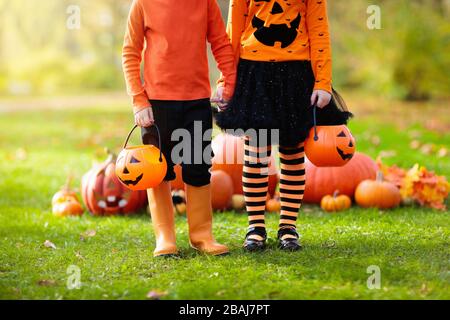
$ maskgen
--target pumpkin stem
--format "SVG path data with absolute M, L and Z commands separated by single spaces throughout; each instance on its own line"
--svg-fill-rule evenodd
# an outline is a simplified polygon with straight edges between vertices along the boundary
M 64 183 L 62 190 L 63 189 L 65 191 L 70 191 L 70 186 L 73 179 L 73 174 L 71 173 L 69 173 L 66 179 L 65 185 Z
M 116 157 L 115 153 L 111 151 L 112 150 L 107 147 L 104 148 L 105 153 L 109 156 L 108 157 L 106 161 L 107 162 L 115 162 L 116 158 Z
M 377 170 L 376 177 L 376 181 L 378 182 L 382 182 L 384 181 L 384 177 L 383 172 L 379 170 L 378 172 Z
M 336 198 L 339 194 L 339 190 L 335 190 L 333 194 L 333 198 Z

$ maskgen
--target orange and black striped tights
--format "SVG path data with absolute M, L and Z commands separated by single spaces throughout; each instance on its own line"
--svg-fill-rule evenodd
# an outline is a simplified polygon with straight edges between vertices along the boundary
M 256 228 L 265 228 L 265 206 L 268 192 L 269 166 L 268 166 L 271 153 L 271 146 L 254 146 L 248 137 L 245 140 L 245 147 L 243 177 L 243 187 L 249 221 L 249 229 Z M 294 147 L 287 148 L 280 146 L 279 150 L 281 170 L 279 190 L 280 194 L 281 208 L 279 225 L 279 229 L 290 228 L 295 230 L 298 213 L 302 203 L 305 186 L 304 142 Z M 283 240 L 296 237 L 290 233 L 284 233 L 280 239 Z M 249 237 L 259 241 L 264 240 L 257 234 L 251 234 Z

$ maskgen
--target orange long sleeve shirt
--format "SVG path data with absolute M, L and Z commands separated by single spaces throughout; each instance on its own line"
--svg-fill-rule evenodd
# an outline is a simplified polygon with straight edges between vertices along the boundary
M 213 54 L 224 77 L 225 86 L 224 91 L 224 98 L 230 98 L 233 94 L 236 78 L 236 67 L 232 48 L 222 20 L 221 12 L 215 0 L 134 0 L 131 6 L 124 42 L 122 60 L 128 95 L 132 96 L 134 112 L 150 106 L 149 99 L 162 100 L 193 100 L 211 97 L 207 53 L 207 41 L 211 44 Z M 144 62 L 143 83 L 141 79 L 140 70 L 144 46 L 145 50 L 143 56 Z
M 332 65 L 330 36 L 326 0 L 230 0 L 230 5 L 227 28 L 227 32 L 231 40 L 236 61 L 240 58 L 257 61 L 276 61 L 307 60 L 311 61 L 316 81 L 314 89 L 321 89 L 331 92 Z

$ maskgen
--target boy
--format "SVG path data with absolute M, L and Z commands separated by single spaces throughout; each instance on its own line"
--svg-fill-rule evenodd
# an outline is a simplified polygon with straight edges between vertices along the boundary
M 171 154 L 176 143 L 171 138 L 172 132 L 177 129 L 185 129 L 191 134 L 191 141 L 182 143 L 188 148 L 193 159 L 199 147 L 195 147 L 194 121 L 197 135 L 198 122 L 201 122 L 201 135 L 207 137 L 201 142 L 200 151 L 204 151 L 210 144 L 212 121 L 211 107 L 209 99 L 211 95 L 207 57 L 207 41 L 211 44 L 212 52 L 224 77 L 223 100 L 229 100 L 233 94 L 236 77 L 235 59 L 216 0 L 134 0 L 131 7 L 123 49 L 123 66 L 128 92 L 132 97 L 136 125 L 141 127 L 143 144 L 156 144 L 157 135 L 153 123 L 157 124 L 161 132 L 162 143 L 160 147 L 166 158 L 168 165 L 166 177 L 158 187 L 147 190 L 156 240 L 155 256 L 164 256 L 177 254 L 174 220 L 170 183 L 175 178 L 174 163 Z M 212 212 L 210 198 L 210 153 L 201 162 L 187 161 L 181 163 L 183 180 L 185 184 L 190 243 L 193 248 L 212 255 L 220 255 L 228 252 L 228 248 L 215 242 L 212 232 Z M 144 55 L 144 83 L 140 77 L 140 64 L 145 42 L 146 44 Z

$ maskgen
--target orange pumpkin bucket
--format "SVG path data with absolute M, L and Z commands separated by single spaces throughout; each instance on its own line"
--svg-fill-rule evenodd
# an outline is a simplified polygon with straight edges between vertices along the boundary
M 158 186 L 163 180 L 167 171 L 167 163 L 160 149 L 161 147 L 161 140 L 159 128 L 154 124 L 158 134 L 159 144 L 159 148 L 153 145 L 149 145 L 127 146 L 130 136 L 137 127 L 137 125 L 135 125 L 128 135 L 126 139 L 122 150 L 117 157 L 115 172 L 121 183 L 131 190 L 144 190 Z
M 337 125 L 317 126 L 316 111 L 316 106 L 313 107 L 313 118 L 314 126 L 311 130 L 309 136 L 305 141 L 304 147 L 307 158 L 317 167 L 337 167 L 344 166 L 354 155 L 356 148 L 355 140 L 350 131 L 346 125 Z

